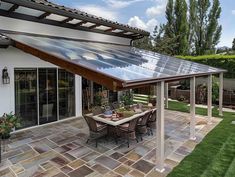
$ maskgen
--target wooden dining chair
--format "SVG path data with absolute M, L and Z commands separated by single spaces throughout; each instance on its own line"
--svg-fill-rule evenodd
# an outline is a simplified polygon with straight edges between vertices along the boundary
M 112 105 L 113 109 L 118 109 L 120 106 L 121 105 L 117 102 L 113 102 Z
M 88 116 L 84 116 L 85 119 L 88 125 L 90 133 L 90 135 L 86 142 L 87 144 L 89 141 L 90 140 L 95 140 L 96 142 L 96 148 L 98 145 L 98 140 L 103 137 L 106 136 L 107 136 L 108 131 L 107 126 L 107 125 L 100 123 L 94 120 L 93 118 Z
M 136 128 L 138 133 L 140 134 L 141 141 L 143 141 L 142 135 L 146 134 L 147 133 L 148 133 L 147 123 L 150 118 L 152 114 L 152 111 L 148 111 L 150 112 L 144 113 L 146 114 L 142 116 L 139 120 L 137 124 L 137 128 Z
M 156 117 L 157 119 L 156 114 L 156 110 L 157 109 L 153 110 L 147 122 L 147 126 L 149 134 L 153 135 L 153 130 L 156 126 Z
M 135 131 L 137 123 L 137 122 L 139 118 L 136 118 L 134 119 L 129 122 L 118 126 L 117 128 L 119 132 L 118 133 L 122 134 L 120 135 L 125 135 L 125 138 L 127 139 L 128 149 L 129 147 L 130 142 L 130 138 L 131 136 L 133 140 L 134 138 L 138 144 L 138 140 L 136 136 L 136 131 Z
M 102 113 L 103 111 L 101 107 L 100 106 L 96 106 L 92 108 L 92 111 L 93 115 L 97 115 Z

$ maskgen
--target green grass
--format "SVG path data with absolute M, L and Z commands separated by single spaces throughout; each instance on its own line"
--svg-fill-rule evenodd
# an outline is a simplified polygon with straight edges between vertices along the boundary
M 235 177 L 235 126 L 230 123 L 235 120 L 235 114 L 226 112 L 225 111 L 222 122 L 208 134 L 200 144 L 196 146 L 195 150 L 188 156 L 175 168 L 173 170 L 167 177 Z M 189 112 L 189 108 L 186 103 L 173 102 L 169 102 L 169 109 L 179 111 L 185 112 Z M 202 108 L 197 108 L 195 113 L 202 115 L 207 115 L 207 110 Z M 216 107 L 213 111 L 213 117 L 219 117 Z

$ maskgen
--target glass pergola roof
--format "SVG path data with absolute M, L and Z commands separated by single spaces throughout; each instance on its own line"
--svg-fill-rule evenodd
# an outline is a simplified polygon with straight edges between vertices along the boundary
M 131 87 L 135 87 L 148 84 L 153 84 L 162 80 L 174 80 L 196 76 L 200 76 L 224 72 L 223 70 L 200 64 L 167 56 L 152 52 L 128 46 L 119 45 L 86 41 L 82 41 L 41 36 L 37 36 L 22 34 L 5 34 L 14 41 L 16 47 L 66 69 L 74 73 L 104 85 L 111 89 L 111 87 L 116 90 Z

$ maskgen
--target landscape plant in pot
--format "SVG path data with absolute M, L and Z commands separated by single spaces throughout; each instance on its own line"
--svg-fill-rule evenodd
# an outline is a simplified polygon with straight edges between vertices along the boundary
M 20 118 L 19 117 L 15 115 L 11 113 L 7 114 L 5 113 L 2 117 L 1 119 L 0 117 L 0 134 L 2 138 L 2 139 L 6 139 L 10 138 L 10 134 L 13 129 L 15 128 L 19 128 L 21 126 L 20 122 Z

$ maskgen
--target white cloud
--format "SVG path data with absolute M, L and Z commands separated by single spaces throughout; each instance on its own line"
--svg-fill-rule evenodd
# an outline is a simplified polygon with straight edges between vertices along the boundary
M 95 15 L 99 17 L 103 17 L 103 18 L 115 21 L 118 20 L 118 13 L 115 11 L 107 9 L 107 8 L 96 5 L 86 5 L 77 7 L 79 9 L 82 11 L 83 11 L 90 14 Z
M 133 26 L 131 27 L 136 27 L 150 32 L 151 33 L 152 33 L 155 27 L 158 23 L 156 19 L 153 19 L 155 18 L 149 20 L 146 22 L 145 22 L 138 17 L 139 16 L 133 16 L 135 17 L 131 17 L 129 20 L 128 25 Z
M 232 10 L 232 14 L 235 15 L 235 10 Z
M 151 7 L 146 10 L 146 15 L 149 17 L 156 17 L 158 15 L 164 14 L 164 13 L 166 6 L 164 5 L 159 5 Z
M 145 1 L 143 0 L 103 0 L 106 4 L 107 2 L 107 5 L 113 8 L 124 8 L 133 4 L 137 2 Z

